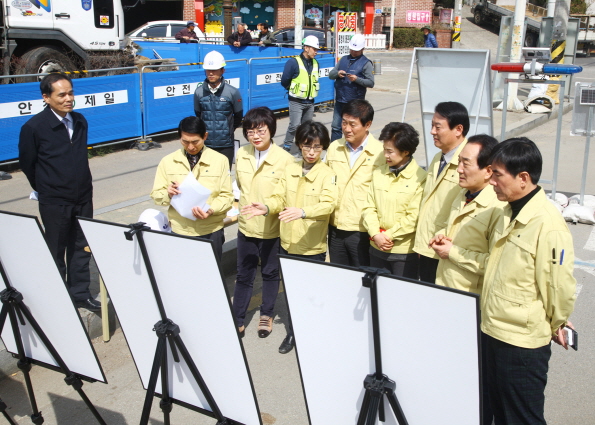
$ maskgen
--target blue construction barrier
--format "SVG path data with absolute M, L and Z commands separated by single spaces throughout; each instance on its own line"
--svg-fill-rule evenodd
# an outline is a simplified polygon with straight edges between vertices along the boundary
M 150 73 L 143 73 L 143 97 L 144 135 L 153 134 L 177 128 L 181 119 L 194 115 L 194 93 L 197 87 L 203 83 L 205 77 L 204 70 L 200 66 L 198 70 L 184 70 Z M 249 94 L 247 64 L 244 60 L 237 62 L 228 62 L 224 76 L 226 81 L 239 89 L 243 99 L 244 114 L 249 110 Z
M 173 58 L 180 64 L 202 62 L 206 54 L 211 51 L 217 51 L 221 53 L 226 60 L 243 59 L 249 59 L 257 57 L 269 57 L 292 56 L 300 54 L 301 49 L 297 49 L 274 46 L 260 46 L 254 45 L 239 47 L 227 45 L 189 43 L 175 43 L 143 41 L 138 41 L 137 43 L 142 49 L 140 54 L 151 59 L 166 58 Z M 156 52 L 160 57 L 155 56 Z
M 89 145 L 111 141 L 150 135 L 175 129 L 181 119 L 194 114 L 194 91 L 205 79 L 204 71 L 201 66 L 181 66 L 177 71 L 142 73 L 143 101 L 141 106 L 140 80 L 139 74 L 75 79 L 74 86 L 76 99 L 75 110 L 84 114 L 89 123 Z M 295 56 L 301 50 L 277 47 L 262 48 L 255 46 L 236 48 L 232 46 L 141 42 L 147 44 L 183 49 L 189 54 L 192 50 L 196 56 L 188 60 L 196 64 L 201 48 L 222 51 L 227 61 L 225 79 L 240 90 L 243 99 L 244 114 L 253 107 L 266 106 L 273 110 L 282 110 L 288 107 L 287 91 L 279 83 L 287 58 L 277 58 L 251 61 L 250 66 L 244 59 L 233 63 L 233 58 L 251 53 L 262 57 L 262 52 L 273 51 L 284 56 Z M 0 140 L 0 162 L 18 158 L 18 138 L 21 126 L 32 116 L 43 110 L 44 104 L 39 91 L 39 83 L 0 84 L 0 130 L 3 136 Z M 335 62 L 333 56 L 322 54 L 317 57 L 320 68 L 320 90 L 316 99 L 317 103 L 333 100 L 334 95 L 334 83 L 327 77 Z M 229 56 L 236 49 L 235 56 Z
M 287 90 L 281 86 L 281 77 L 283 70 L 288 58 L 276 58 L 274 59 L 252 60 L 250 64 L 250 108 L 262 106 L 266 106 L 273 110 L 283 109 L 288 107 L 288 99 Z M 334 66 L 334 57 L 330 55 L 322 55 L 317 58 L 319 64 L 320 74 L 320 90 L 315 102 L 318 103 L 333 100 L 334 96 L 334 82 L 328 78 L 328 74 Z
M 200 45 L 196 43 L 169 43 L 145 41 L 135 41 L 142 49 L 139 54 L 150 59 L 157 59 L 161 58 L 166 59 L 171 58 L 175 59 L 175 62 L 181 64 L 202 62 L 200 55 Z M 159 56 L 159 57 L 154 53 L 156 52 Z
M 142 129 L 142 120 L 140 110 L 140 83 L 138 73 L 120 76 L 98 77 L 74 80 L 75 100 L 75 111 L 83 113 L 89 124 L 88 144 L 90 145 L 103 142 L 140 136 Z M 39 89 L 39 83 L 21 83 L 23 84 L 0 85 L 0 130 L 3 136 L 0 140 L 0 161 L 18 158 L 18 139 L 22 125 L 34 115 L 42 111 L 45 105 L 42 99 Z

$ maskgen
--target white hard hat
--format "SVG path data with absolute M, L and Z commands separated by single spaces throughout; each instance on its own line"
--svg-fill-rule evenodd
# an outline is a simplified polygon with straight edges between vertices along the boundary
M 203 69 L 208 70 L 217 70 L 222 68 L 226 66 L 225 60 L 223 56 L 220 52 L 216 51 L 211 51 L 205 55 L 203 62 Z
M 365 46 L 365 37 L 361 34 L 355 34 L 351 39 L 349 43 L 349 49 L 352 50 L 357 51 L 361 51 Z
M 143 222 L 153 230 L 162 231 L 162 232 L 171 233 L 172 230 L 169 224 L 167 216 L 162 212 L 155 209 L 147 209 L 142 212 L 139 218 L 139 222 Z
M 303 45 L 305 46 L 309 46 L 317 49 L 321 48 L 319 46 L 319 39 L 315 36 L 311 35 L 306 37 L 303 39 Z

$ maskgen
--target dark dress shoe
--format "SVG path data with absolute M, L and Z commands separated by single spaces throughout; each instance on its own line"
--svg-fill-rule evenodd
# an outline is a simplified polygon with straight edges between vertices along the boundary
M 284 354 L 286 354 L 290 352 L 293 348 L 295 343 L 294 341 L 294 337 L 292 334 L 288 334 L 283 341 L 279 348 L 279 353 Z
M 90 311 L 92 311 L 97 312 L 101 310 L 101 303 L 92 298 L 82 301 L 76 301 L 75 305 L 76 305 L 77 308 L 84 308 Z

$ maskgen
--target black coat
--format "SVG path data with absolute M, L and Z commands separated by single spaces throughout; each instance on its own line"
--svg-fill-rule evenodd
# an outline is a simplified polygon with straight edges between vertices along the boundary
M 88 161 L 87 139 L 88 125 L 86 120 L 82 114 L 75 112 L 70 112 L 73 122 L 73 136 L 71 141 L 66 127 L 47 106 L 43 111 L 33 117 L 22 126 L 19 139 L 19 159 L 22 170 L 28 178 L 31 186 L 38 194 L 40 203 L 60 205 L 74 205 L 84 203 L 92 200 L 92 178 Z

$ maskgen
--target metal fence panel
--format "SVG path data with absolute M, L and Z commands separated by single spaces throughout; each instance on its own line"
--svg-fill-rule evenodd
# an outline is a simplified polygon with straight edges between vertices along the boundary
M 174 58 L 176 62 L 181 64 L 186 63 L 196 63 L 201 62 L 200 57 L 200 45 L 196 43 L 169 43 L 145 41 L 137 41 L 136 43 L 142 48 L 141 55 L 149 58 L 150 59 L 159 59 L 160 56 L 162 59 Z M 155 51 L 159 56 L 158 58 L 155 54 Z
M 197 87 L 201 85 L 205 79 L 204 70 L 200 66 L 198 70 L 193 69 L 143 74 L 143 98 L 144 136 L 177 128 L 181 119 L 194 115 L 194 93 Z M 244 114 L 249 110 L 249 96 L 247 64 L 241 61 L 227 64 L 224 75 L 226 82 L 239 89 L 243 99 Z
M 88 141 L 89 145 L 131 137 L 136 137 L 142 135 L 142 125 L 139 94 L 140 90 L 139 76 L 134 74 L 127 75 L 78 79 L 73 81 L 75 93 L 75 111 L 82 113 L 88 121 L 89 126 Z M 18 158 L 18 141 L 20 129 L 24 123 L 34 115 L 42 111 L 45 106 L 39 91 L 39 82 L 18 84 L 0 85 L 0 130 L 3 136 L 0 140 L 0 161 Z

